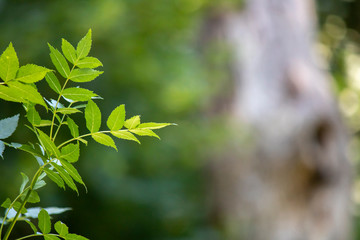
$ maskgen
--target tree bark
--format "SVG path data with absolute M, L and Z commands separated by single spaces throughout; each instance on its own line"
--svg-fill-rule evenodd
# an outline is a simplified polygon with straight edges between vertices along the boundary
M 250 133 L 247 144 L 235 143 L 231 151 L 212 160 L 209 169 L 212 181 L 210 185 L 213 207 L 219 222 L 224 226 L 226 239 L 287 240 L 349 240 L 350 216 L 351 169 L 346 154 L 347 137 L 330 86 L 330 76 L 320 67 L 324 66 L 314 47 L 316 40 L 316 27 L 315 6 L 311 0 L 248 0 L 242 8 L 236 11 L 223 9 L 212 11 L 205 27 L 204 38 L 209 42 L 216 38 L 227 43 L 232 49 L 231 60 L 229 64 L 232 80 L 232 98 L 228 100 L 229 114 L 233 122 Z M 237 134 L 241 135 L 245 132 L 240 130 Z

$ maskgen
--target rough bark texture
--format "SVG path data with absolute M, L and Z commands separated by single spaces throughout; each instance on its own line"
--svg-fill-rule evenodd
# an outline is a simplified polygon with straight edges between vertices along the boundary
M 240 154 L 230 153 L 212 162 L 210 170 L 213 181 L 212 188 L 213 204 L 220 222 L 224 225 L 228 239 L 287 240 L 342 240 L 349 239 L 349 230 L 351 174 L 350 168 L 346 155 L 346 136 L 330 86 L 330 80 L 325 71 L 320 70 L 321 62 L 314 49 L 316 37 L 314 6 L 311 0 L 248 0 L 243 9 L 238 11 L 215 11 L 206 28 L 207 39 L 221 36 L 232 48 L 231 68 L 233 79 L 233 97 L 231 101 L 230 116 L 239 124 L 251 131 L 252 140 L 247 149 L 239 143 Z

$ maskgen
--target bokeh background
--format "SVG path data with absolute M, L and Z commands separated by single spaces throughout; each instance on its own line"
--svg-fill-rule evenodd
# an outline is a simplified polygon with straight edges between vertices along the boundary
M 91 28 L 93 32 L 93 44 L 91 55 L 102 60 L 104 73 L 95 81 L 84 85 L 105 99 L 96 101 L 102 110 L 104 120 L 118 104 L 126 104 L 127 116 L 141 114 L 143 121 L 174 122 L 179 126 L 160 130 L 161 141 L 141 137 L 141 146 L 133 142 L 117 141 L 118 152 L 90 141 L 88 148 L 82 148 L 80 161 L 76 164 L 90 192 L 82 190 L 80 196 L 68 189 L 64 192 L 51 183 L 40 191 L 41 206 L 73 207 L 72 211 L 63 214 L 58 218 L 70 226 L 70 231 L 83 235 L 91 239 L 157 239 L 161 240 L 200 239 L 221 239 L 218 231 L 211 222 L 206 191 L 207 176 L 204 170 L 209 150 L 215 151 L 225 134 L 217 129 L 222 119 L 208 118 L 207 114 L 214 104 L 214 100 L 220 92 L 224 95 L 227 73 L 217 69 L 208 70 L 208 61 L 221 63 L 223 56 L 207 48 L 206 55 L 201 47 L 201 33 L 207 14 L 216 8 L 239 3 L 238 1 L 218 0 L 34 0 L 0 0 L 0 49 L 5 49 L 11 40 L 16 50 L 21 64 L 32 63 L 52 68 L 47 42 L 60 49 L 62 37 L 74 44 Z M 356 169 L 360 161 L 360 33 L 360 0 L 318 0 L 318 49 L 328 64 L 340 108 L 351 132 L 350 155 Z M 31 176 L 37 166 L 36 160 L 26 154 L 7 149 L 5 153 L 5 160 L 0 160 L 0 200 L 16 194 L 21 181 L 19 169 Z M 0 101 L 0 118 L 11 116 L 20 111 L 24 121 L 24 112 L 19 104 Z M 25 127 L 21 127 L 16 132 L 12 140 L 16 142 L 29 142 L 33 137 Z M 360 239 L 360 224 L 357 207 L 353 211 L 355 226 L 355 239 Z M 360 204 L 360 180 L 354 184 L 354 201 Z M 28 231 L 25 226 L 20 225 L 14 237 Z M 40 91 L 47 91 L 46 82 L 39 84 Z M 51 98 L 53 94 L 49 91 L 43 94 Z

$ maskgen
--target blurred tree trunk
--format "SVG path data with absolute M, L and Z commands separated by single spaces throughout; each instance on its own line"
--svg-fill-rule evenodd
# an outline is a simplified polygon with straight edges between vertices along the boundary
M 232 48 L 229 66 L 232 83 L 232 94 L 226 93 L 226 102 L 215 110 L 219 114 L 226 106 L 232 121 L 251 135 L 246 144 L 234 142 L 231 149 L 212 160 L 209 169 L 212 181 L 210 185 L 214 210 L 219 223 L 225 228 L 226 235 L 225 239 L 278 240 L 349 240 L 350 218 L 350 203 L 351 173 L 346 154 L 347 139 L 330 85 L 330 78 L 325 71 L 320 70 L 322 63 L 314 48 L 316 40 L 316 27 L 315 6 L 311 0 L 248 0 L 240 10 L 222 8 L 211 11 L 204 29 L 203 40 L 209 45 L 213 41 L 225 42 Z M 243 131 L 238 130 L 237 135 L 242 135 Z

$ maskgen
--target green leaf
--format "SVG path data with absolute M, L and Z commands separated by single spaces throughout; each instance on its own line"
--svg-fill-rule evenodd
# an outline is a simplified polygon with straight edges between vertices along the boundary
M 101 74 L 104 72 L 100 71 L 99 71 L 88 68 L 83 68 L 81 69 L 74 69 L 71 73 L 69 77 L 69 79 L 75 82 L 88 82 L 93 80 Z
M 101 62 L 96 58 L 92 57 L 86 57 L 78 61 L 76 65 L 80 68 L 92 68 L 90 69 L 96 68 L 100 66 L 103 66 Z
M 141 129 L 137 128 L 135 129 L 130 130 L 130 132 L 134 133 L 140 136 L 148 136 L 155 137 L 159 139 L 161 138 L 155 133 L 152 130 L 148 129 Z
M 57 70 L 64 78 L 68 78 L 68 77 L 70 73 L 70 69 L 68 64 L 66 60 L 62 54 L 56 49 L 49 44 L 48 43 L 50 50 L 50 56 L 53 63 Z
M 95 94 L 91 91 L 87 89 L 81 88 L 68 88 L 63 91 L 63 96 L 68 99 L 75 101 L 88 101 L 92 99 L 90 98 L 97 96 L 96 94 Z
M 69 234 L 65 236 L 65 240 L 89 240 L 89 239 L 79 235 L 75 234 Z
M 81 59 L 85 57 L 89 54 L 91 47 L 92 42 L 91 35 L 91 29 L 89 29 L 89 30 L 85 37 L 82 38 L 77 45 L 76 51 L 78 59 Z
M 115 131 L 120 129 L 123 127 L 125 119 L 125 105 L 122 104 L 113 110 L 109 117 L 107 121 L 107 125 L 108 127 L 111 131 Z
M 13 206 L 13 209 L 17 212 L 19 212 L 20 209 L 22 204 L 19 202 L 15 202 Z M 23 207 L 20 213 L 26 213 L 27 212 L 26 208 Z
M 64 183 L 62 179 L 59 174 L 55 172 L 52 170 L 45 168 L 44 167 L 44 171 L 50 179 L 54 182 L 61 188 L 65 189 Z
M 33 103 L 43 105 L 46 109 L 47 107 L 41 95 L 37 90 L 37 89 L 30 85 L 21 83 L 19 82 L 12 81 L 8 83 L 9 88 L 10 88 L 15 90 L 23 96 L 21 97 Z
M 137 115 L 135 116 L 134 116 L 131 118 L 125 121 L 124 126 L 129 129 L 133 129 L 137 127 L 140 123 L 140 117 L 141 116 Z
M 40 198 L 37 192 L 35 191 L 31 191 L 29 197 L 27 201 L 30 203 L 36 203 L 40 202 Z M 25 194 L 22 194 L 21 198 L 22 202 L 25 198 L 25 197 L 29 190 L 28 190 L 23 193 Z
M 46 184 L 47 183 L 43 180 L 38 180 L 35 185 L 34 184 L 33 190 L 39 189 L 45 186 Z
M 57 233 L 61 236 L 66 236 L 69 232 L 68 233 L 68 228 L 65 224 L 60 221 L 57 221 L 54 226 Z
M 32 104 L 28 104 L 27 108 L 27 112 L 26 116 L 29 122 L 33 125 L 39 125 L 41 121 L 40 115 L 39 114 L 36 110 L 34 105 Z
M 49 155 L 55 155 L 56 157 L 60 156 L 60 152 L 56 146 L 55 145 L 53 141 L 51 141 L 50 137 L 40 130 L 38 128 L 37 130 L 39 134 L 39 138 L 42 144 L 45 149 L 45 151 L 47 151 Z
M 19 62 L 15 51 L 11 42 L 9 45 L 0 57 L 0 78 L 6 82 L 15 78 L 16 76 L 16 72 L 18 71 L 19 67 Z
M 51 71 L 51 70 L 44 67 L 39 66 L 32 64 L 27 64 L 27 65 L 20 67 L 17 73 L 16 78 L 15 80 L 20 81 L 26 83 L 32 83 L 37 82 L 43 79 L 47 73 Z
M 71 143 L 61 148 L 61 154 L 60 158 L 66 159 L 68 161 L 72 163 L 77 162 L 79 158 L 80 152 L 79 144 L 73 144 Z
M 13 134 L 17 127 L 19 118 L 19 114 L 16 115 L 12 117 L 7 118 L 0 120 L 0 139 L 5 139 L 9 137 Z
M 49 120 L 41 120 L 39 124 L 35 125 L 37 127 L 42 127 L 51 126 L 52 122 Z
M 161 123 L 150 122 L 146 123 L 142 123 L 136 128 L 141 128 L 154 129 L 158 129 L 163 128 L 170 125 L 175 125 L 177 124 L 167 123 Z
M 60 166 L 53 162 L 51 164 L 58 172 L 60 176 L 68 186 L 79 194 L 78 190 L 76 186 L 71 177 L 64 168 Z
M 79 136 L 79 132 L 77 124 L 69 117 L 67 117 L 67 123 L 69 124 L 67 124 L 70 131 L 71 135 L 75 138 Z
M 5 208 L 9 208 L 12 202 L 10 199 L 11 198 L 7 198 L 2 204 L 1 207 Z
M 20 191 L 18 192 L 22 193 L 25 188 L 26 185 L 29 181 L 29 179 L 27 175 L 22 172 L 20 172 L 22 176 L 22 183 L 20 187 Z
M 112 147 L 117 150 L 116 146 L 112 138 L 109 136 L 103 133 L 94 133 L 93 135 L 92 133 L 92 138 L 97 142 L 106 146 L 108 146 Z
M 99 131 L 101 123 L 101 114 L 100 110 L 96 104 L 91 100 L 90 99 L 85 109 L 85 114 L 86 126 L 88 130 L 92 133 Z
M 118 138 L 127 140 L 131 140 L 136 142 L 140 144 L 140 141 L 131 133 L 127 131 L 121 130 L 117 131 L 111 131 L 111 134 Z
M 57 112 L 64 114 L 72 114 L 76 113 L 81 112 L 81 111 L 75 108 L 59 108 L 58 107 Z
M 83 143 L 87 146 L 88 142 L 89 141 L 84 140 L 86 139 L 79 138 L 78 140 Z
M 25 100 L 23 97 L 23 93 L 19 92 L 15 89 L 7 87 L 8 86 L 0 85 L 0 98 L 6 100 L 6 101 L 19 102 L 24 102 Z
M 67 41 L 68 40 L 62 39 L 62 44 L 61 48 L 64 55 L 68 61 L 74 64 L 76 62 L 77 58 L 76 52 L 75 48 Z
M 48 72 L 45 76 L 45 78 L 47 82 L 51 89 L 55 91 L 55 92 L 59 94 L 61 91 L 61 86 L 59 81 L 56 76 L 53 72 Z
M 37 228 L 36 227 L 33 223 L 28 220 L 25 219 L 24 221 L 29 225 L 35 234 L 38 232 Z
M 70 163 L 61 159 L 60 160 L 62 166 L 71 177 L 77 182 L 83 185 L 87 191 L 86 186 L 82 179 L 80 175 L 74 166 Z
M 60 240 L 60 238 L 56 237 L 58 236 L 47 234 L 44 235 L 44 240 Z
M 51 224 L 50 217 L 47 211 L 43 209 L 42 208 L 38 215 L 38 226 L 42 233 L 46 234 L 50 232 L 51 230 Z

